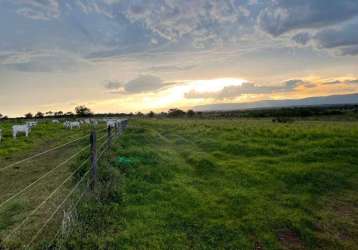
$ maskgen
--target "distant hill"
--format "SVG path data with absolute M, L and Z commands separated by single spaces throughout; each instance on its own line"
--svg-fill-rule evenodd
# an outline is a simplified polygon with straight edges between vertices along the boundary
M 358 104 L 358 93 L 354 94 L 340 95 L 325 96 L 313 97 L 301 99 L 272 100 L 266 100 L 254 102 L 244 103 L 220 103 L 216 104 L 204 105 L 194 107 L 194 111 L 226 111 L 241 110 L 250 109 L 271 108 L 294 107 L 314 106 L 329 105 L 357 104 Z

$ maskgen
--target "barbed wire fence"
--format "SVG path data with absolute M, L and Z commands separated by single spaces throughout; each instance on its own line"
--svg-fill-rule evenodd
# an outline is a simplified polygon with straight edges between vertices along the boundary
M 60 234 L 67 231 L 71 223 L 73 210 L 76 208 L 83 197 L 88 192 L 94 192 L 96 188 L 97 176 L 97 169 L 98 163 L 105 153 L 111 149 L 113 139 L 120 136 L 128 126 L 128 120 L 124 119 L 110 126 L 105 129 L 98 131 L 93 127 L 89 135 L 83 136 L 79 138 L 18 161 L 0 169 L 0 173 L 23 163 L 34 159 L 41 156 L 83 140 L 89 137 L 90 143 L 85 146 L 30 183 L 20 190 L 11 195 L 10 197 L 0 202 L 0 211 L 21 196 L 32 189 L 42 180 L 48 177 L 58 169 L 66 165 L 77 158 L 86 151 L 90 153 L 73 171 L 69 173 L 61 183 L 38 205 L 28 213 L 26 217 L 20 222 L 2 239 L 0 237 L 0 249 L 2 249 L 2 244 L 6 245 L 9 241 L 15 241 L 23 228 L 30 222 L 33 217 L 36 217 L 38 212 L 48 204 L 50 200 L 60 193 L 60 190 L 85 168 L 85 171 L 64 198 L 38 229 L 32 229 L 33 234 L 28 242 L 21 242 L 24 249 L 28 249 L 34 245 L 39 237 L 54 218 L 63 208 L 63 216 L 61 222 L 54 239 L 57 239 Z M 66 212 L 64 206 L 74 195 L 75 191 L 79 192 L 78 198 Z M 104 135 L 97 139 L 97 134 L 104 132 L 107 131 Z M 87 163 L 91 163 L 89 167 L 85 167 Z M 84 188 L 80 185 L 86 182 Z

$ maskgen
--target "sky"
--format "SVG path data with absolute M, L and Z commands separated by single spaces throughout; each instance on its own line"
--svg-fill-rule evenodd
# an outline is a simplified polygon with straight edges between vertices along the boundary
M 136 112 L 161 111 L 176 107 L 186 109 L 205 104 L 250 102 L 259 100 L 299 98 L 340 94 L 358 93 L 358 0 L 352 0 L 52 0 L 0 0 L 0 113 L 10 116 L 20 116 L 28 112 L 47 111 L 72 111 L 76 105 L 85 105 L 97 112 Z

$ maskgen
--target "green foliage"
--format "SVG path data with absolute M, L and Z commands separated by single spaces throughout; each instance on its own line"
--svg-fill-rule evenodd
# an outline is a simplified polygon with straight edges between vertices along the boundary
M 191 117 L 195 116 L 195 112 L 192 110 L 188 110 L 187 112 L 187 116 L 190 117 Z
M 185 115 L 185 112 L 179 109 L 175 108 L 174 109 L 170 109 L 168 112 L 168 117 L 181 117 Z
M 32 113 L 27 113 L 23 116 L 27 119 L 29 119 L 33 118 L 33 117 Z
M 82 117 L 90 116 L 94 114 L 92 112 L 88 107 L 84 106 L 77 106 L 76 108 L 75 106 L 75 111 L 77 116 Z M 71 115 L 70 113 L 69 115 Z
M 44 118 L 44 114 L 42 112 L 38 112 L 35 114 L 35 118 L 41 118 L 39 119 Z

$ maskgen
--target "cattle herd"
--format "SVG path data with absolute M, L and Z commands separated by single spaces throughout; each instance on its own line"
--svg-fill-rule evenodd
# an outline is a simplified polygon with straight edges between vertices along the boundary
M 82 124 L 83 125 L 97 126 L 100 123 L 106 123 L 107 127 L 115 128 L 117 126 L 122 125 L 126 126 L 129 120 L 125 119 L 104 118 L 102 119 L 81 119 L 69 121 L 64 121 L 63 124 L 64 128 L 69 129 L 80 129 Z M 32 128 L 36 127 L 38 125 L 38 121 L 30 121 L 20 125 L 19 124 L 13 125 L 12 128 L 12 135 L 15 140 L 19 134 L 24 134 L 27 138 L 31 132 Z M 59 120 L 52 120 L 53 125 L 54 124 L 59 124 L 62 122 Z M 2 129 L 0 127 L 0 142 L 2 141 L 3 133 Z

